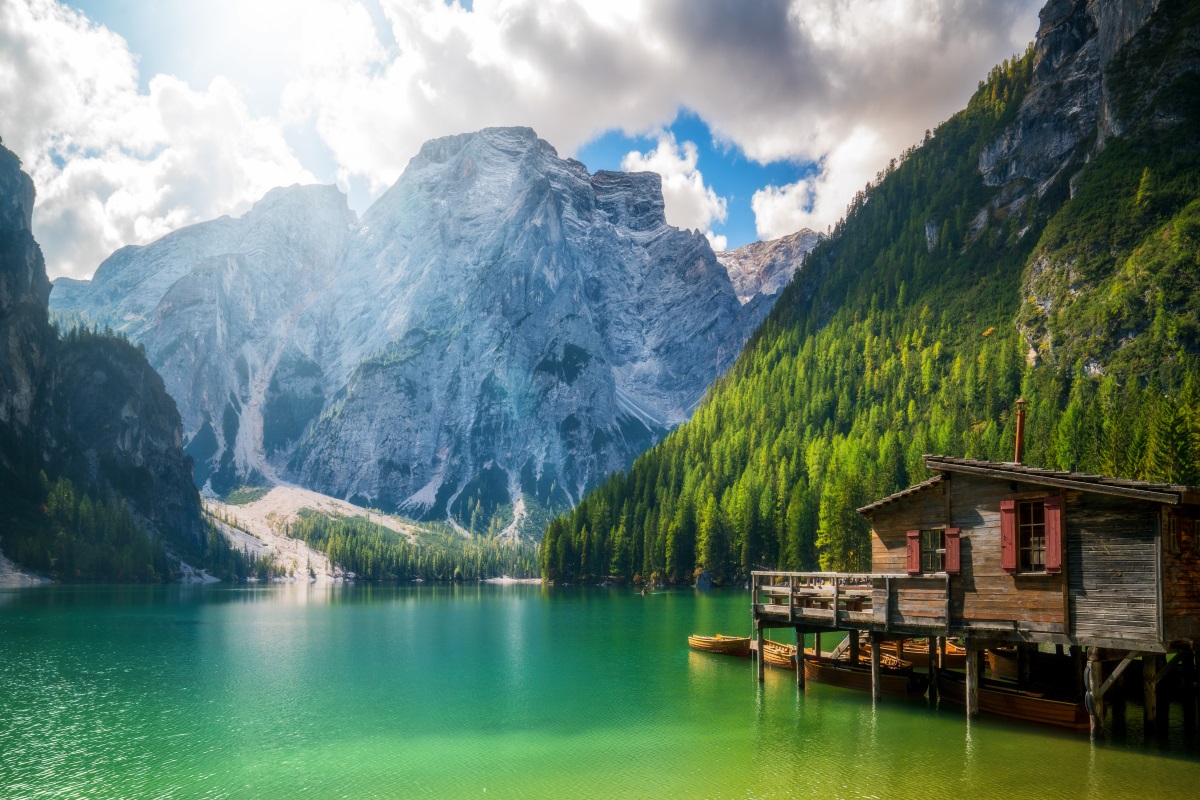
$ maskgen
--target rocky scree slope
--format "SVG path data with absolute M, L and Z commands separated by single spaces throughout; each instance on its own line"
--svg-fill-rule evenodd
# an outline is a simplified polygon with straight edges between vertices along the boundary
M 666 225 L 658 175 L 587 171 L 524 128 L 503 127 L 428 142 L 392 187 L 358 221 L 333 187 L 294 187 L 273 191 L 244 216 L 190 226 L 145 247 L 123 248 L 100 266 L 92 282 L 58 282 L 51 300 L 59 314 L 108 322 L 142 344 L 181 408 L 198 483 L 218 494 L 240 483 L 285 481 L 364 504 L 452 522 L 473 533 L 540 533 L 546 509 L 567 508 L 594 482 L 621 468 L 687 416 L 715 377 L 728 366 L 795 265 L 782 256 L 760 270 L 743 257 L 747 276 L 738 290 L 702 235 Z

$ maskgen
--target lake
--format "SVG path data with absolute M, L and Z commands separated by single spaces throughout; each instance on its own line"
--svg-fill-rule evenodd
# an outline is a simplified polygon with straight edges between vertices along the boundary
M 752 662 L 690 652 L 685 645 L 689 632 L 746 632 L 750 626 L 749 593 L 674 591 L 641 596 L 629 590 L 480 585 L 93 588 L 58 587 L 0 592 L 0 797 L 63 798 L 678 797 L 744 798 L 767 797 L 1195 797 L 1200 773 L 1197 744 L 1186 740 L 1175 704 L 1169 741 L 1142 743 L 1140 708 L 1131 705 L 1126 741 L 1093 747 L 1085 736 L 987 718 L 967 725 L 961 708 L 888 697 L 873 707 L 869 695 L 812 684 L 798 695 L 793 673 L 768 670 L 765 685 L 756 684 Z

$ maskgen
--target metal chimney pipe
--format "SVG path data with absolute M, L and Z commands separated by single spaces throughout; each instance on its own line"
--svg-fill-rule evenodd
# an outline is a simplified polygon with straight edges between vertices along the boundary
M 1024 447 L 1024 432 L 1027 400 L 1020 398 L 1016 400 L 1017 412 L 1014 463 L 1018 464 L 1022 463 Z

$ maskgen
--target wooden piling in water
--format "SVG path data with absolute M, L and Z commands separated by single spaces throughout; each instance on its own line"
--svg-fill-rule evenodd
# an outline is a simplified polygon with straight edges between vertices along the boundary
M 805 687 L 805 680 L 804 667 L 805 659 L 804 634 L 800 628 L 796 627 L 794 631 L 796 650 L 796 678 L 797 688 L 802 691 Z
M 978 718 L 979 713 L 979 689 L 981 652 L 974 642 L 968 641 L 967 646 L 966 669 L 966 712 L 968 719 Z
M 932 700 L 937 698 L 938 690 L 938 676 L 939 672 L 938 651 L 938 645 L 939 637 L 930 636 L 928 639 L 928 663 L 929 683 L 928 696 Z
M 1105 707 L 1102 690 L 1103 682 L 1103 663 L 1100 659 L 1099 649 L 1091 646 L 1088 650 L 1088 658 L 1086 668 L 1086 680 L 1091 739 L 1095 740 L 1103 738 L 1103 724 Z
M 871 685 L 872 701 L 877 702 L 881 699 L 882 691 L 881 659 L 882 639 L 875 631 L 870 632 L 871 656 Z
M 764 632 L 761 622 L 756 622 L 756 663 L 757 679 L 760 683 L 764 681 L 765 673 L 764 648 Z

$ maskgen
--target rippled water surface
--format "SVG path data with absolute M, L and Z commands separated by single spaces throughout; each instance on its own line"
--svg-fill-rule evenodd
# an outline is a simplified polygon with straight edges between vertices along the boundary
M 866 694 L 813 685 L 798 696 L 793 673 L 770 672 L 760 688 L 749 662 L 688 652 L 687 633 L 748 630 L 747 594 L 672 592 L 642 597 L 626 590 L 473 586 L 96 589 L 52 588 L 0 593 L 0 797 L 315 797 L 923 797 L 1196 797 L 1200 792 L 1200 751 L 1175 719 L 1168 742 L 1142 743 L 1134 706 L 1126 741 L 1093 749 L 1085 737 L 989 719 L 967 726 L 960 709 L 889 698 L 874 708 Z

